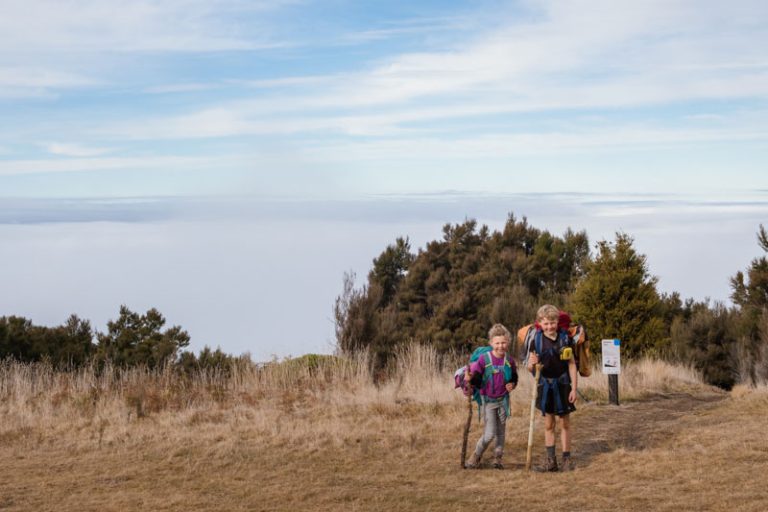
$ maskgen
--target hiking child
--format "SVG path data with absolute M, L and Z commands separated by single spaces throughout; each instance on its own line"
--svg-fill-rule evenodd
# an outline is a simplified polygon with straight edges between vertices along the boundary
M 475 450 L 466 465 L 467 468 L 477 468 L 485 450 L 495 437 L 494 459 L 493 468 L 503 469 L 502 462 L 506 422 L 510 412 L 509 407 L 509 394 L 517 385 L 518 377 L 514 360 L 507 352 L 511 338 L 510 332 L 501 324 L 495 324 L 488 332 L 490 350 L 470 364 L 469 371 L 465 373 L 465 378 L 468 382 L 481 376 L 480 395 L 481 399 L 480 412 L 484 422 L 484 431 L 477 443 Z
M 564 471 L 571 471 L 573 467 L 570 450 L 571 446 L 570 413 L 576 410 L 575 404 L 577 397 L 577 370 L 573 354 L 573 343 L 566 330 L 558 328 L 559 309 L 551 305 L 544 305 L 537 311 L 537 323 L 540 327 L 536 333 L 533 341 L 528 348 L 527 369 L 533 373 L 537 363 L 542 365 L 536 400 L 537 408 L 541 410 L 545 418 L 545 429 L 544 433 L 546 453 L 546 462 L 540 471 L 559 471 L 555 451 L 555 426 L 557 417 L 560 425 L 563 460 L 560 468 Z

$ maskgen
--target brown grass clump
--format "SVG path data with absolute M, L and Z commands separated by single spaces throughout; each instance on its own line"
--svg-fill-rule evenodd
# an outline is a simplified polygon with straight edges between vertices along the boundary
M 679 364 L 672 364 L 662 360 L 646 358 L 636 361 L 630 361 L 623 364 L 622 372 L 619 376 L 619 388 L 621 399 L 625 401 L 640 400 L 653 395 L 680 392 L 695 392 L 705 388 L 701 374 L 692 367 Z M 581 380 L 580 389 L 588 399 L 595 399 L 603 403 L 608 401 L 608 379 L 600 373 L 599 368 L 594 368 L 592 377 Z
M 593 400 L 574 413 L 574 455 L 580 467 L 571 474 L 531 474 L 521 471 L 525 450 L 532 378 L 522 374 L 519 389 L 512 393 L 512 416 L 507 424 L 506 471 L 467 471 L 458 469 L 461 433 L 466 416 L 466 400 L 451 387 L 454 364 L 425 347 L 411 346 L 400 353 L 390 379 L 375 384 L 366 357 L 355 359 L 325 357 L 237 367 L 229 374 L 206 371 L 185 379 L 170 371 L 84 369 L 70 373 L 56 372 L 46 365 L 0 364 L 0 456 L 4 462 L 0 476 L 0 510 L 23 510 L 439 510 L 498 507 L 500 503 L 536 510 L 561 507 L 573 510 L 762 510 L 763 491 L 750 472 L 766 462 L 761 420 L 768 412 L 768 394 L 750 391 L 737 400 L 702 384 L 690 370 L 650 361 L 627 366 L 621 378 L 622 407 L 603 406 L 606 378 L 598 374 L 581 382 L 581 387 Z M 543 450 L 540 416 L 534 451 L 537 458 Z M 481 431 L 475 414 L 470 438 L 473 445 Z

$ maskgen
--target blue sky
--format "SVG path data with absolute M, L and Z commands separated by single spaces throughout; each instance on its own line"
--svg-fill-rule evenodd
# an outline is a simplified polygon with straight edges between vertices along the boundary
M 356 1 L 134 0 L 4 0 L 0 17 L 0 230 L 17 244 L 2 250 L 0 278 L 20 286 L 23 275 L 41 286 L 0 300 L 0 314 L 25 314 L 41 322 L 58 323 L 73 310 L 101 325 L 126 301 L 137 309 L 162 303 L 172 322 L 196 326 L 192 341 L 257 354 L 295 354 L 329 344 L 328 312 L 345 268 L 365 274 L 372 258 L 395 236 L 409 235 L 420 244 L 439 236 L 441 223 L 473 217 L 497 227 L 511 210 L 556 233 L 570 225 L 597 240 L 623 229 L 634 235 L 664 287 L 692 296 L 727 299 L 727 278 L 757 254 L 754 233 L 768 210 L 768 58 L 768 4 L 760 1 L 481 1 L 364 2 Z M 302 259 L 313 247 L 327 258 L 323 283 L 293 282 L 306 298 L 294 315 L 316 317 L 306 344 L 288 348 L 255 340 L 236 319 L 226 340 L 213 339 L 199 318 L 215 299 L 189 301 L 189 279 L 205 274 L 207 286 L 229 288 L 228 310 L 263 319 L 264 338 L 279 339 L 282 327 L 264 296 L 279 304 L 298 300 L 269 275 L 247 274 L 245 261 L 279 270 L 278 274 L 311 276 L 309 259 Z M 156 276 L 142 289 L 126 290 L 127 281 L 103 278 L 98 297 L 51 294 L 42 283 L 89 281 L 88 270 L 126 265 L 122 258 L 133 258 L 135 271 Z M 723 249 L 698 260 L 695 273 L 676 257 L 695 241 L 714 233 Z M 190 257 L 189 268 L 159 290 L 164 274 L 138 247 L 171 263 Z M 222 267 L 233 268 L 226 251 L 239 251 L 241 274 L 227 273 L 216 282 Z M 312 234 L 342 229 L 355 233 L 328 244 Z M 233 235 L 199 247 L 184 237 L 211 237 Z M 46 240 L 61 240 L 55 251 L 44 249 Z M 273 237 L 246 243 L 251 232 Z M 197 262 L 189 247 L 206 254 Z M 185 289 L 183 299 L 167 289 Z M 540 201 L 526 194 L 547 194 Z M 248 294 L 237 287 L 250 282 Z

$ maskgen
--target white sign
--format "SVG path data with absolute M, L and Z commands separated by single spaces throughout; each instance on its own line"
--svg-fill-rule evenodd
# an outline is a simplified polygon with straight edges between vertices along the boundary
M 602 372 L 607 375 L 613 374 L 617 375 L 621 373 L 620 358 L 620 339 L 604 339 L 602 342 Z

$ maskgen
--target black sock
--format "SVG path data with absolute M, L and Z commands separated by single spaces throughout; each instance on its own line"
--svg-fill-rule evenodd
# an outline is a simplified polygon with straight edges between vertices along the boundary
M 552 446 L 546 446 L 546 448 L 547 456 L 551 458 L 555 458 L 555 447 L 554 445 Z
M 563 458 L 569 458 L 571 454 L 570 455 L 570 451 L 564 451 L 562 452 Z

